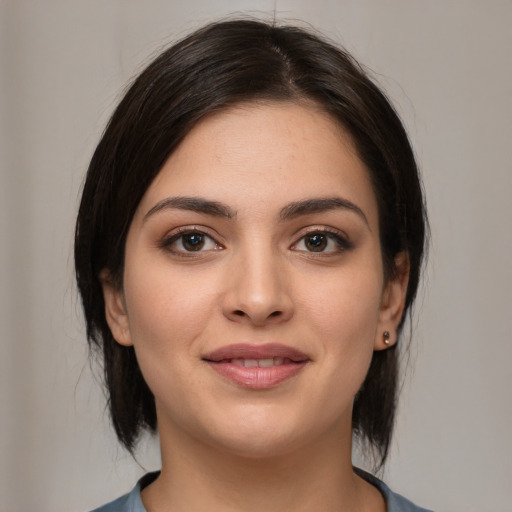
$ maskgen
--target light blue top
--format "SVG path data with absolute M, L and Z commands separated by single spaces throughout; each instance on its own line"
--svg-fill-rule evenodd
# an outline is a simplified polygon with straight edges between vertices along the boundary
M 160 472 L 149 473 L 142 477 L 131 492 L 111 502 L 90 512 L 147 512 L 141 500 L 141 490 L 157 478 Z M 373 485 L 381 492 L 385 499 L 387 508 L 387 512 L 433 512 L 417 506 L 402 496 L 391 491 L 387 485 L 374 476 L 356 468 L 356 473 Z

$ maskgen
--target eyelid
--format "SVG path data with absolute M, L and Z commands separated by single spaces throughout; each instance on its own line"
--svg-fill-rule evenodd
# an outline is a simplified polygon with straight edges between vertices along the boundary
M 316 234 L 323 234 L 332 239 L 339 247 L 338 251 L 317 252 L 309 251 L 300 251 L 305 252 L 315 255 L 325 255 L 342 252 L 353 248 L 353 244 L 350 240 L 349 236 L 342 230 L 328 226 L 314 225 L 301 229 L 296 232 L 294 237 L 296 241 L 289 247 L 292 249 L 298 245 L 303 239 L 309 235 Z
M 334 236 L 338 236 L 347 240 L 349 240 L 349 237 L 347 233 L 341 229 L 326 225 L 315 224 L 303 227 L 297 230 L 292 236 L 298 240 L 298 239 L 312 233 L 322 233 L 329 234 Z
M 218 240 L 219 236 L 217 234 L 213 234 L 209 228 L 203 226 L 191 225 L 189 226 L 181 226 L 170 231 L 164 236 L 159 244 L 160 248 L 181 256 L 186 255 L 187 257 L 192 256 L 198 256 L 202 253 L 207 252 L 211 252 L 211 250 L 193 252 L 195 251 L 190 251 L 172 250 L 171 247 L 181 236 L 188 234 L 199 234 L 209 238 L 213 241 L 217 249 L 215 250 L 224 249 L 224 244 Z

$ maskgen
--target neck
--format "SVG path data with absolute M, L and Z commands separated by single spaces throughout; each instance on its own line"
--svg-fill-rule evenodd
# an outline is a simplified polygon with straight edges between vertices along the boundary
M 218 512 L 262 512 L 275 512 L 280 511 L 309 512 L 321 510 L 325 512 L 365 511 L 371 502 L 373 511 L 384 510 L 382 497 L 376 490 L 353 473 L 351 462 L 351 440 L 340 439 L 334 431 L 313 444 L 278 455 L 263 457 L 249 457 L 203 444 L 185 434 L 168 436 L 166 432 L 160 431 L 162 454 L 162 472 L 158 479 L 141 493 L 147 512 L 183 512 L 193 510 L 214 510 Z

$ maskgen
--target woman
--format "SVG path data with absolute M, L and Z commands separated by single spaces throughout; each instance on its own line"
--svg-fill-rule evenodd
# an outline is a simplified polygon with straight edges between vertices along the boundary
M 416 296 L 424 247 L 426 219 L 417 168 L 405 131 L 389 102 L 349 55 L 320 38 L 295 27 L 279 27 L 255 21 L 229 21 L 206 26 L 164 52 L 135 80 L 113 115 L 90 163 L 77 222 L 75 250 L 77 280 L 84 307 L 89 342 L 102 351 L 111 417 L 120 442 L 132 452 L 142 430 L 159 431 L 162 459 L 162 471 L 144 476 L 132 492 L 98 511 L 282 510 L 311 511 L 421 511 L 372 476 L 351 466 L 353 434 L 381 466 L 385 462 L 392 433 L 397 391 L 399 339 L 404 320 Z

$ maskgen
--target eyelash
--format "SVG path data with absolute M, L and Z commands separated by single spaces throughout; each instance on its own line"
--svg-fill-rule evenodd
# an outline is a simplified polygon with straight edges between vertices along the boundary
M 196 251 L 188 251 L 184 248 L 179 251 L 171 246 L 177 242 L 181 241 L 182 246 L 187 235 L 197 235 L 214 243 L 215 247 L 214 249 L 208 249 L 208 251 L 215 250 L 221 250 L 225 248 L 215 240 L 215 238 L 203 230 L 193 227 L 191 228 L 187 227 L 183 227 L 164 239 L 160 245 L 161 248 L 176 255 L 184 257 L 193 257 L 205 251 L 201 251 L 202 247 Z
M 201 229 L 194 227 L 183 227 L 164 239 L 160 245 L 161 248 L 173 254 L 184 257 L 194 257 L 199 255 L 204 252 L 209 252 L 213 250 L 224 250 L 222 244 L 218 243 L 212 235 Z M 299 239 L 291 246 L 291 249 L 311 255 L 320 255 L 327 256 L 340 253 L 353 248 L 353 244 L 348 239 L 345 235 L 336 230 L 323 228 L 310 229 L 301 235 Z M 305 242 L 308 237 L 312 238 L 317 235 L 326 238 L 327 242 L 332 241 L 336 246 L 335 250 L 331 250 L 327 251 L 323 250 L 318 251 L 303 249 L 297 249 L 298 244 Z M 190 250 L 186 250 L 183 246 L 186 235 L 197 235 L 203 238 L 203 244 L 206 238 L 216 246 L 212 249 L 201 250 L 204 245 L 200 247 L 198 251 Z M 181 240 L 182 249 L 173 248 L 173 244 Z
M 328 256 L 344 252 L 353 248 L 353 244 L 349 240 L 347 236 L 340 231 L 323 227 L 313 228 L 302 234 L 300 238 L 292 246 L 292 248 L 296 248 L 300 243 L 304 243 L 309 236 L 310 239 L 317 235 L 324 237 L 328 241 L 332 241 L 336 246 L 334 250 L 324 251 L 310 251 L 306 249 L 302 249 L 298 250 L 305 253 L 309 256 L 313 255 L 322 256 Z

